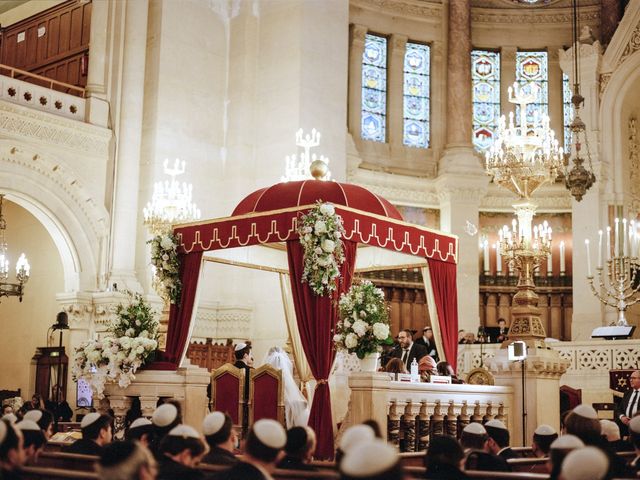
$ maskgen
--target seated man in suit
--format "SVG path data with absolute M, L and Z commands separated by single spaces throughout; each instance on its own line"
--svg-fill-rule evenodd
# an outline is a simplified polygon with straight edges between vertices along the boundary
M 427 350 L 427 354 L 433 358 L 437 362 L 439 358 L 435 342 L 433 331 L 431 327 L 425 327 L 423 330 L 423 335 L 415 341 L 416 344 L 423 345 Z
M 487 443 L 490 453 L 501 457 L 506 460 L 513 458 L 518 458 L 518 456 L 510 446 L 510 434 L 505 424 L 501 421 L 493 418 L 484 425 L 489 438 Z
M 465 454 L 465 470 L 501 471 L 505 472 L 512 471 L 504 458 L 490 453 L 489 441 L 489 437 L 485 428 L 480 423 L 471 423 L 463 429 L 460 440 Z
M 509 338 L 507 336 L 509 330 L 507 326 L 506 327 L 506 323 L 505 319 L 501 318 L 498 321 L 498 329 L 496 339 L 496 343 L 501 343 Z
M 640 409 L 640 370 L 635 370 L 630 377 L 630 388 L 624 395 L 622 399 L 617 405 L 615 417 L 624 427 L 624 431 L 628 427 L 629 423 L 633 417 Z
M 400 348 L 395 350 L 392 357 L 401 358 L 408 372 L 410 370 L 414 358 L 418 364 L 421 358 L 428 354 L 426 347 L 413 342 L 412 334 L 411 330 L 405 329 L 398 334 L 398 341 Z

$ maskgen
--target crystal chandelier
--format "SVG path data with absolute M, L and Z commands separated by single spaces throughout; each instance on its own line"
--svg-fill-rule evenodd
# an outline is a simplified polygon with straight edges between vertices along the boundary
M 194 221 L 199 219 L 201 214 L 195 203 L 193 203 L 193 186 L 189 183 L 176 181 L 176 177 L 185 173 L 187 162 L 176 159 L 172 168 L 169 167 L 169 159 L 164 159 L 164 173 L 169 176 L 170 180 L 155 182 L 152 199 L 143 210 L 144 224 L 148 227 L 152 234 L 157 235 L 169 231 L 173 224 Z
M 577 0 L 573 0 L 573 22 L 572 26 L 573 40 L 573 60 L 574 92 L 570 102 L 573 104 L 574 117 L 570 126 L 572 133 L 572 142 L 574 155 L 572 159 L 573 163 L 573 167 L 568 170 L 569 157 L 572 152 L 567 152 L 565 179 L 565 185 L 572 195 L 577 201 L 581 201 L 583 197 L 595 182 L 596 178 L 593 169 L 588 141 L 586 131 L 586 126 L 579 116 L 580 109 L 584 102 L 584 97 L 580 94 L 579 71 L 579 56 L 580 44 L 578 40 L 578 31 L 579 27 L 578 23 Z M 586 158 L 588 162 L 588 169 L 584 167 L 585 160 L 582 155 L 582 145 L 586 146 Z
M 318 178 L 324 180 L 330 180 L 330 173 L 328 169 L 329 159 L 323 155 L 318 156 L 309 152 L 313 148 L 319 146 L 321 135 L 316 129 L 312 129 L 311 134 L 304 135 L 301 128 L 296 133 L 296 146 L 302 147 L 304 151 L 300 155 L 299 160 L 297 154 L 287 155 L 285 161 L 285 175 L 281 177 L 281 182 L 308 180 L 312 178 Z M 309 171 L 317 171 L 318 177 L 310 175 Z
M 24 253 L 21 254 L 16 264 L 16 277 L 17 283 L 12 283 L 8 282 L 9 274 L 9 262 L 7 252 L 7 243 L 5 237 L 6 221 L 2 213 L 2 207 L 4 195 L 0 193 L 0 297 L 5 296 L 17 296 L 22 303 L 25 282 L 28 281 L 30 273 L 30 266 Z
M 554 182 L 563 165 L 563 151 L 549 126 L 550 122 L 547 115 L 540 116 L 536 110 L 531 124 L 527 124 L 527 105 L 536 103 L 540 88 L 532 83 L 521 89 L 515 82 L 513 86 L 508 88 L 509 102 L 519 105 L 519 127 L 514 123 L 514 112 L 509 112 L 509 124 L 503 114 L 500 119 L 496 139 L 486 153 L 486 170 L 492 176 L 495 183 L 508 189 L 522 198 L 529 198 L 543 183 Z

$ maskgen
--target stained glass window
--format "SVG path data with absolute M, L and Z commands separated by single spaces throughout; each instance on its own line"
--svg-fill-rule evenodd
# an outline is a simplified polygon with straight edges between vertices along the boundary
M 497 129 L 500 116 L 500 52 L 472 50 L 472 75 L 473 123 L 473 143 L 480 152 L 486 149 L 493 143 Z
M 540 117 L 543 115 L 548 115 L 548 56 L 546 51 L 538 51 L 536 52 L 517 52 L 516 57 L 516 80 L 520 87 L 526 92 L 530 90 L 530 85 L 534 84 L 540 89 L 536 103 L 529 104 L 527 108 L 527 123 L 533 123 L 535 111 Z M 516 106 L 516 121 L 519 125 L 519 106 Z
M 367 33 L 365 37 L 365 43 L 362 62 L 362 93 L 361 134 L 363 139 L 381 142 L 385 142 L 386 134 L 386 105 L 387 83 L 387 38 Z
M 429 121 L 430 105 L 430 46 L 414 43 L 407 43 L 404 58 L 403 114 L 404 121 L 403 144 L 412 147 L 420 147 L 425 148 L 429 147 L 430 129 Z
M 571 100 L 573 92 L 572 91 L 568 75 L 563 73 L 563 113 L 564 135 L 564 149 L 565 153 L 570 153 L 571 151 L 572 132 L 570 126 L 572 122 L 574 113 L 573 110 L 573 105 Z

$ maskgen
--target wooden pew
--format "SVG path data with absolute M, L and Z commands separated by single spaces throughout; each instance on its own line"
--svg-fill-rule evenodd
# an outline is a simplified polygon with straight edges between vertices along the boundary
M 549 474 L 543 474 L 523 472 L 497 472 L 485 471 L 465 470 L 464 473 L 471 478 L 482 480 L 549 480 Z M 405 473 L 411 477 L 417 479 L 425 477 L 426 471 L 424 467 L 410 467 L 404 467 Z
M 507 462 L 514 472 L 533 473 L 540 473 L 544 474 L 548 473 L 547 468 L 548 456 L 543 458 L 518 458 L 508 459 Z
M 92 472 L 78 471 L 39 467 L 24 467 L 21 471 L 21 478 L 24 480 L 66 480 L 70 479 L 79 480 L 97 480 L 98 478 L 97 474 Z
M 334 480 L 339 478 L 338 472 L 334 470 L 305 471 L 295 470 L 275 469 L 272 475 L 275 479 L 287 479 L 291 480 L 296 479 Z M 206 473 L 221 472 L 229 468 L 228 466 L 223 466 L 207 464 L 199 464 L 198 469 Z
M 97 456 L 60 452 L 42 451 L 39 455 L 36 463 L 34 466 L 45 468 L 63 469 L 79 471 L 93 472 L 95 463 L 99 460 Z

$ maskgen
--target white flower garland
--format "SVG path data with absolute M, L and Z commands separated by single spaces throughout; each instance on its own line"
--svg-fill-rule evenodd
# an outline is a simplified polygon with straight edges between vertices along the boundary
M 333 204 L 318 201 L 315 207 L 302 217 L 298 231 L 300 240 L 304 250 L 302 282 L 307 282 L 314 293 L 321 296 L 336 289 L 335 279 L 340 276 L 339 266 L 345 261 L 342 239 L 344 232 L 341 216 L 336 214 Z
M 164 234 L 158 235 L 147 242 L 151 245 L 151 263 L 155 268 L 155 276 L 158 282 L 156 289 L 161 297 L 173 304 L 180 302 L 182 285 L 179 273 L 179 267 L 180 267 L 177 250 L 178 246 L 178 239 L 172 232 Z
M 72 374 L 75 381 L 82 378 L 90 385 L 98 398 L 104 398 L 105 383 L 117 382 L 120 387 L 126 388 L 135 377 L 135 372 L 150 358 L 158 347 L 157 336 L 158 323 L 150 306 L 139 294 L 131 295 L 132 301 L 127 307 L 121 304 L 116 308 L 118 320 L 111 325 L 109 330 L 112 335 L 101 340 L 91 340 L 83 343 L 75 350 L 74 363 L 72 367 Z

